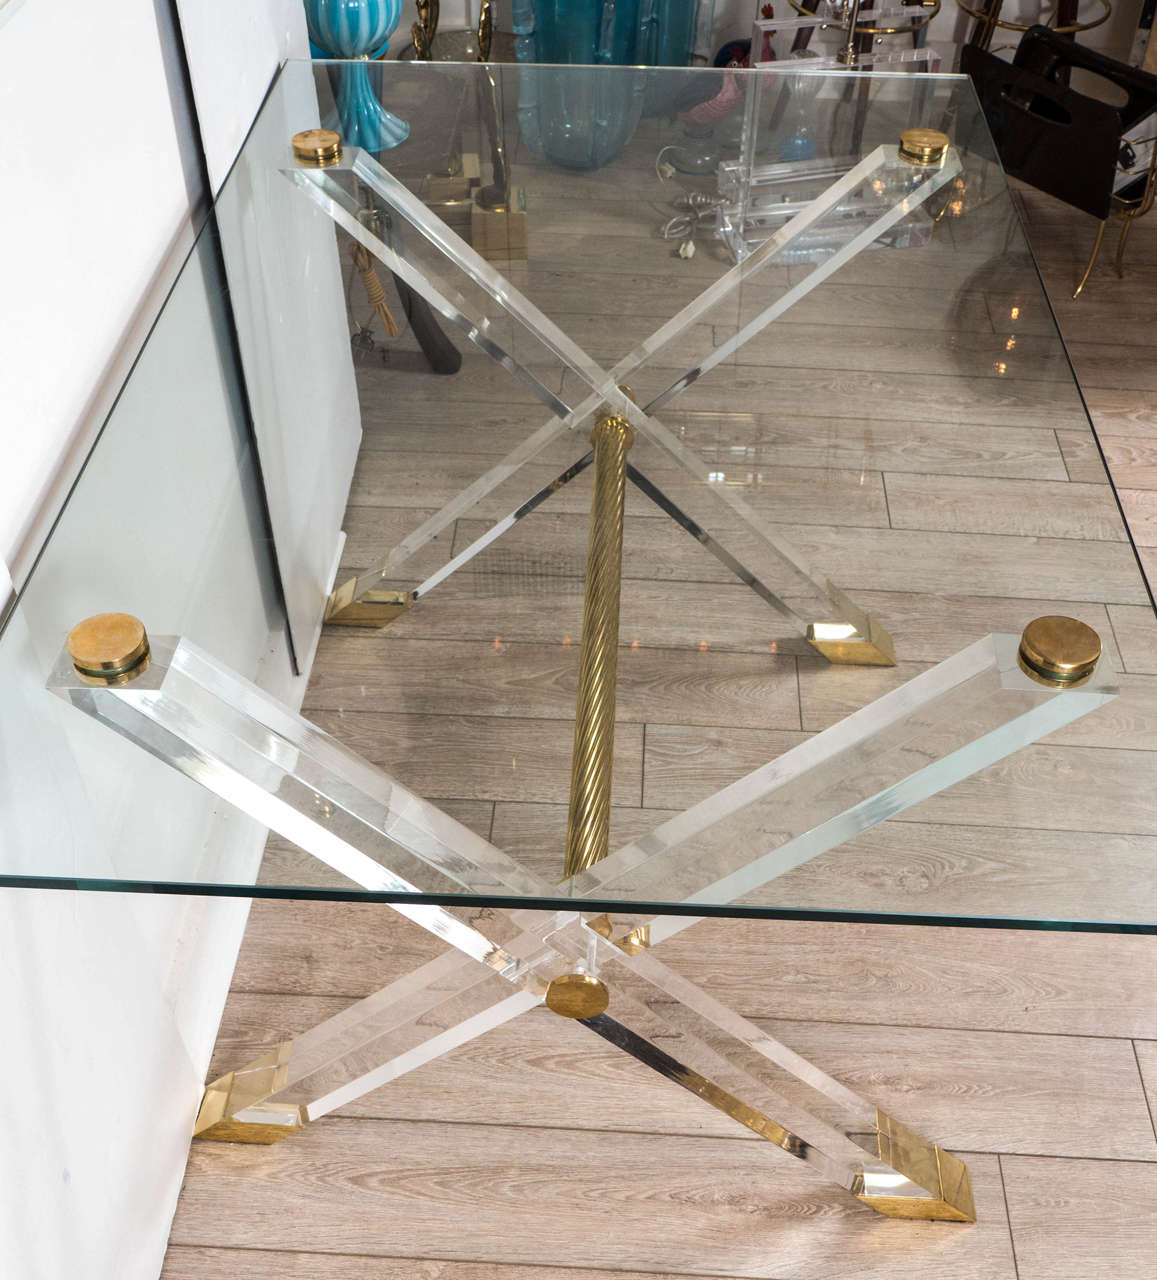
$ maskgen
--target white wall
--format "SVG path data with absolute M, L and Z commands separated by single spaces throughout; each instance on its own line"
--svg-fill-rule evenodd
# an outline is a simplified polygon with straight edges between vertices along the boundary
M 189 244 L 189 194 L 153 0 L 28 0 L 0 27 L 0 123 L 11 140 L 4 159 L 4 198 L 0 203 L 0 447 L 0 555 L 20 581 L 54 502 L 48 492 L 68 482 L 75 462 L 109 407 L 146 325 Z
M 3 561 L 20 582 L 191 243 L 190 209 L 204 193 L 167 0 L 12 0 L 0 10 L 0 120 L 8 140 L 0 229 L 0 606 L 10 596 Z M 179 1188 L 191 1124 L 246 916 L 246 902 L 4 889 L 0 896 L 0 1274 L 13 1280 L 157 1280 Z M 291 675 L 284 632 L 266 591 L 243 579 L 252 562 L 238 555 L 237 500 L 230 498 L 228 433 L 211 456 L 200 449 L 160 470 L 146 458 L 124 498 L 93 509 L 93 528 L 73 527 L 67 553 L 58 556 L 59 596 L 38 578 L 5 637 L 0 704 L 0 852 L 45 870 L 60 851 L 71 851 L 77 874 L 93 872 L 104 849 L 109 875 L 122 874 L 152 833 L 174 873 L 193 873 L 206 856 L 222 859 L 238 880 L 254 869 L 263 834 L 144 757 L 153 824 L 124 804 L 125 825 L 102 829 L 103 795 L 89 808 L 94 781 L 124 744 L 85 741 L 93 728 L 68 708 L 46 709 L 42 684 L 46 658 L 75 613 L 113 606 L 152 610 L 155 630 L 212 631 L 230 659 L 292 705 L 300 700 L 304 681 Z M 306 52 L 298 0 L 182 0 L 182 13 L 210 174 L 219 184 L 281 58 Z M 166 486 L 199 483 L 206 498 L 203 529 L 188 536 L 201 551 L 201 577 L 167 576 Z M 175 393 L 164 362 L 135 385 L 137 416 L 171 410 Z M 147 584 L 99 548 L 117 544 L 118 532 L 138 545 Z M 214 389 L 201 378 L 177 400 L 204 423 Z M 155 505 L 145 528 L 123 527 L 139 492 Z

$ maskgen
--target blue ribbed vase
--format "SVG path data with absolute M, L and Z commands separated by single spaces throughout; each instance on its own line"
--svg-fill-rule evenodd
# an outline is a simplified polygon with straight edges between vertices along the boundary
M 409 136 L 410 126 L 382 107 L 373 79 L 380 81 L 380 75 L 372 77 L 370 61 L 383 56 L 401 17 L 402 0 L 303 0 L 313 56 L 323 58 L 361 59 L 356 65 L 340 69 L 336 98 L 337 118 L 334 124 L 346 144 L 377 152 L 396 146 Z
M 573 169 L 595 169 L 615 158 L 630 139 L 644 110 L 650 78 L 639 66 L 687 66 L 693 43 L 699 0 L 524 0 L 512 0 L 516 58 L 522 63 L 561 64 L 546 71 L 527 66 L 520 73 L 519 121 L 529 149 L 560 166 Z M 590 66 L 614 65 L 625 69 L 611 74 L 590 71 Z

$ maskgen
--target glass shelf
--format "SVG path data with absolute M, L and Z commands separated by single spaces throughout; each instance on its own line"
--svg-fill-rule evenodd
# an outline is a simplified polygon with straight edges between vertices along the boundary
M 341 64 L 286 65 L 0 637 L 5 768 L 0 786 L 0 884 L 92 889 L 391 901 L 456 937 L 484 906 L 613 913 L 612 941 L 646 928 L 656 940 L 707 914 L 1157 931 L 1156 678 L 1117 642 L 1152 618 L 1149 597 L 1011 198 L 968 81 L 956 76 L 862 73 L 383 64 L 382 102 L 411 126 L 403 144 L 375 155 L 349 147 L 335 165 L 302 167 L 289 145 L 297 131 L 333 124 Z M 636 428 L 627 506 L 611 858 L 561 884 L 590 491 L 589 428 L 607 403 Z M 531 99 L 549 73 L 557 129 L 592 129 L 601 87 L 617 79 L 643 96 L 643 114 L 619 153 L 598 169 L 561 169 L 533 149 L 547 103 Z M 153 639 L 150 672 L 120 688 L 87 687 L 60 656 L 70 627 L 107 609 L 139 616 Z M 1028 621 L 1052 613 L 1080 618 L 1102 637 L 1102 665 L 1082 688 L 1043 688 L 1018 666 L 1016 640 Z M 292 664 L 307 665 L 332 588 L 346 582 L 403 595 L 409 605 L 383 630 L 325 627 L 309 691 Z M 807 623 L 868 629 L 867 613 L 893 637 L 896 666 L 831 666 L 806 639 Z M 337 531 L 310 522 L 348 470 L 332 404 L 352 412 L 362 435 L 336 577 Z M 912 169 L 899 154 L 900 133 L 915 126 L 943 130 L 949 147 L 936 166 Z M 416 335 L 428 323 L 461 355 L 457 372 L 436 374 Z M 301 316 L 322 327 L 339 359 L 313 359 Z M 389 339 L 374 283 L 402 331 Z M 236 331 L 244 379 L 230 361 Z

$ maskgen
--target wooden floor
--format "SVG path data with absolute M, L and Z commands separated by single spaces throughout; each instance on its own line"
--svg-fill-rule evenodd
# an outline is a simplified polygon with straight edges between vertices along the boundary
M 273 1148 L 195 1143 L 166 1261 L 164 1280 L 524 1280 L 740 1275 L 768 1280 L 1149 1280 L 1157 1251 L 1157 943 L 1146 937 L 830 924 L 708 921 L 664 944 L 664 958 L 854 1089 L 968 1161 L 980 1219 L 969 1226 L 888 1222 L 573 1025 L 540 1009 L 389 1085 Z M 629 518 L 615 830 L 629 838 L 989 630 L 1015 630 L 1037 612 L 1075 612 L 1100 628 L 1128 694 L 1108 711 L 997 768 L 787 878 L 785 902 L 887 909 L 904 893 L 916 911 L 992 912 L 994 882 L 1006 885 L 1008 914 L 1047 899 L 1080 915 L 1113 896 L 1153 915 L 1157 821 L 1157 630 L 1109 487 L 1031 290 L 1011 297 L 960 220 L 941 275 L 900 290 L 883 255 L 863 255 L 836 286 L 817 291 L 749 364 L 737 361 L 724 384 L 692 389 L 664 414 L 708 457 L 762 476 L 747 494 L 897 634 L 897 671 L 832 670 L 788 640 L 769 641 L 765 608 L 691 541 L 637 503 Z M 588 490 L 574 486 L 384 633 L 326 634 L 305 713 L 499 845 L 530 861 L 562 846 Z M 1121 282 L 1107 257 L 1077 304 L 1067 299 L 1094 229 L 1088 219 L 1033 193 L 1022 193 L 1027 227 L 1141 554 L 1157 573 L 1157 340 L 1153 336 L 1157 214 L 1137 226 Z M 504 376 L 471 360 L 472 382 L 417 374 L 403 342 L 385 367 L 361 369 L 366 440 L 348 517 L 347 568 L 361 568 L 525 434 Z M 239 1065 L 414 967 L 440 948 L 383 906 L 255 902 L 210 1076 Z M 640 212 L 624 201 L 622 237 L 591 248 L 592 270 L 643 282 L 629 291 L 643 329 L 713 267 L 663 259 L 675 283 L 648 266 L 639 244 L 667 197 L 655 191 Z M 581 249 L 585 211 L 562 174 L 556 188 L 529 192 L 535 228 L 570 226 Z M 566 328 L 605 359 L 629 347 L 579 306 Z M 418 575 L 486 526 L 465 518 L 411 564 Z M 265 875 L 308 877 L 304 862 L 274 841 Z M 565 310 L 566 293 L 542 263 L 523 280 Z

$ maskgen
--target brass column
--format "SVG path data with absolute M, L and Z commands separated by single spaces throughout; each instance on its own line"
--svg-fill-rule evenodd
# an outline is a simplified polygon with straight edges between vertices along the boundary
M 591 437 L 594 453 L 594 484 L 591 507 L 579 677 L 564 875 L 571 877 L 605 857 L 608 851 L 610 802 L 613 759 L 625 489 L 628 452 L 634 440 L 634 432 L 625 418 L 609 413 L 599 418 Z

